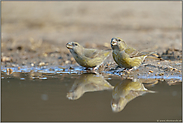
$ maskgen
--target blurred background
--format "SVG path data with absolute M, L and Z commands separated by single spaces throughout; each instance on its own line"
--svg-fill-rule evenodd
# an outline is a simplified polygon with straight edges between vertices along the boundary
M 110 41 L 112 37 L 121 37 L 128 44 L 138 50 L 142 50 L 146 49 L 159 52 L 160 54 L 170 48 L 182 49 L 182 38 L 181 34 L 182 24 L 182 10 L 182 1 L 147 1 L 149 2 L 141 1 L 99 1 L 58 1 L 60 2 L 52 1 L 42 1 L 44 2 L 30 1 L 26 2 L 22 1 L 2 1 L 2 45 L 1 45 L 3 56 L 10 56 L 12 57 L 17 56 L 21 58 L 20 51 L 27 51 L 23 54 L 24 56 L 27 52 L 32 53 L 41 52 L 40 56 L 44 55 L 44 53 L 52 52 L 69 53 L 65 46 L 66 43 L 72 41 L 76 41 L 87 47 L 98 48 L 102 49 L 103 47 L 98 46 L 102 46 L 110 48 Z M 20 55 L 11 55 L 16 51 Z M 64 54 L 60 56 L 64 57 Z M 13 61 L 19 60 L 17 59 Z

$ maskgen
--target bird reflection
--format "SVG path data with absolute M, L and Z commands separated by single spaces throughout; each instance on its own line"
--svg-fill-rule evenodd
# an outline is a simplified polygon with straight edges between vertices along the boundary
M 134 99 L 135 98 L 142 95 L 146 93 L 155 93 L 155 91 L 151 91 L 146 89 L 140 80 L 136 80 L 135 78 L 135 80 L 127 79 L 128 80 L 124 80 L 120 83 L 116 84 L 113 90 L 112 94 L 112 98 L 111 105 L 113 112 L 119 112 L 123 110 L 127 103 Z
M 86 73 L 82 74 L 77 80 L 76 79 L 72 86 L 70 90 L 67 94 L 67 98 L 71 100 L 76 100 L 78 99 L 86 92 L 100 91 L 105 90 L 112 90 L 114 87 L 109 83 L 105 80 L 103 76 L 97 73 Z

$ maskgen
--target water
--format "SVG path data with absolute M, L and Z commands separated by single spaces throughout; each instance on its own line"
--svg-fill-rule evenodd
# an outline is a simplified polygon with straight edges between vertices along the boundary
M 1 71 L 1 96 L 2 94 L 1 103 L 2 101 L 1 110 L 2 108 L 1 117 L 2 121 L 48 121 L 58 121 L 56 122 L 65 121 L 114 121 L 161 121 L 168 120 L 181 121 L 182 117 L 182 109 L 181 104 L 182 90 L 181 92 L 182 82 L 169 86 L 166 81 L 158 81 L 151 79 L 147 79 L 125 80 L 118 76 L 114 76 L 106 74 L 96 74 L 92 73 L 88 74 L 80 74 L 54 73 L 30 73 L 32 72 L 25 73 L 15 72 L 9 75 Z

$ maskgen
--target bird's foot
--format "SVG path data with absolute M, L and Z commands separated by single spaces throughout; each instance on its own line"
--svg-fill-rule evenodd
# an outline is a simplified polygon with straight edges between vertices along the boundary
M 98 73 L 94 70 L 96 70 L 98 68 L 96 67 L 92 68 L 85 68 L 86 72 Z
M 133 68 L 127 69 L 128 68 L 124 68 L 123 71 L 127 73 L 128 73 L 133 70 Z
M 92 68 L 91 70 L 90 68 L 90 72 L 97 74 L 95 73 L 98 73 L 94 70 L 96 70 L 96 68 Z
M 132 71 L 134 69 L 132 68 L 131 68 L 127 71 Z

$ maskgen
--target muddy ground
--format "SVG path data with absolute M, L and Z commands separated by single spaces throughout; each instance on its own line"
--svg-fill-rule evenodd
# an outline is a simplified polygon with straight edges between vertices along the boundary
M 182 5 L 180 1 L 152 1 L 144 2 L 146 1 L 137 2 L 133 1 L 129 2 L 123 1 L 119 1 L 111 2 L 113 1 L 97 2 L 93 1 L 77 2 L 70 1 L 56 2 L 6 2 L 1 2 L 2 9 L 2 25 L 1 32 L 2 30 L 1 53 L 1 65 L 7 68 L 10 67 L 19 67 L 26 66 L 30 67 L 51 66 L 61 66 L 69 69 L 74 66 L 78 66 L 69 51 L 65 46 L 67 42 L 76 41 L 85 47 L 101 49 L 110 49 L 110 41 L 112 37 L 120 37 L 125 40 L 127 44 L 135 48 L 140 51 L 152 51 L 156 52 L 158 59 L 146 59 L 140 68 L 123 74 L 123 76 L 136 76 L 140 75 L 151 76 L 161 76 L 165 75 L 169 76 L 174 75 L 178 77 L 182 77 L 182 33 L 181 34 L 182 26 L 181 22 L 182 18 Z M 121 73 L 118 71 L 113 69 L 117 66 L 110 55 L 109 56 L 104 65 L 100 67 L 98 71 L 111 71 L 111 73 Z

